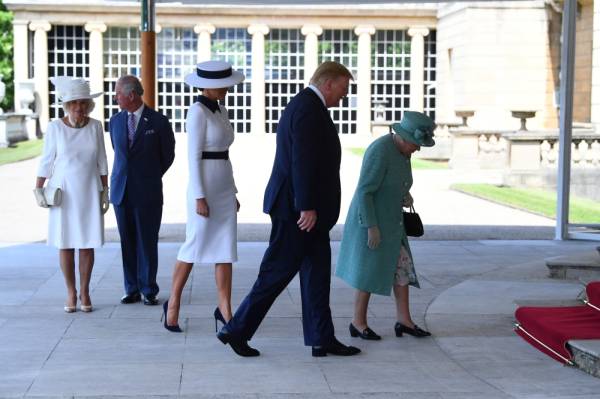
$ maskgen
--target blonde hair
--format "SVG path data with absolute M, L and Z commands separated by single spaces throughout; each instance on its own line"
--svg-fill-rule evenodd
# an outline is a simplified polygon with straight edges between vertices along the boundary
M 325 83 L 328 79 L 335 79 L 341 77 L 345 77 L 354 80 L 354 79 L 350 71 L 343 65 L 339 63 L 332 61 L 326 61 L 319 65 L 311 78 L 310 83 L 311 84 L 318 87 Z

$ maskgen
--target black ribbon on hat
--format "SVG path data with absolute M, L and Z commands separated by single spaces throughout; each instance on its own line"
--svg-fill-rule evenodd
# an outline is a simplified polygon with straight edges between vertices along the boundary
M 224 70 L 212 71 L 203 70 L 199 68 L 197 68 L 197 75 L 202 78 L 209 79 L 221 79 L 226 78 L 232 76 L 232 69 L 231 67 L 229 68 Z

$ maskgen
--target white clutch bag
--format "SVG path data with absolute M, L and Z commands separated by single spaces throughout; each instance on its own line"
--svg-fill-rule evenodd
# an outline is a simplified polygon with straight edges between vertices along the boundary
M 48 206 L 60 206 L 62 199 L 62 191 L 60 188 L 56 187 L 50 187 L 48 186 L 44 188 L 44 197 Z

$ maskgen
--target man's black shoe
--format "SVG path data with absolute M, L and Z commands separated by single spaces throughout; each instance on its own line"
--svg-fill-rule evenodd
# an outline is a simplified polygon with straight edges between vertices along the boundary
M 323 357 L 329 354 L 341 356 L 351 356 L 359 354 L 361 351 L 360 349 L 352 346 L 346 346 L 340 342 L 334 337 L 332 343 L 328 345 L 324 346 L 312 346 L 312 357 Z
M 144 305 L 155 306 L 153 305 L 158 305 L 159 302 L 155 295 L 145 295 L 143 301 Z
M 236 354 L 243 357 L 254 357 L 260 355 L 259 351 L 249 346 L 247 342 L 236 338 L 231 335 L 224 327 L 218 334 L 217 332 L 217 338 L 224 344 L 229 344 Z
M 122 305 L 123 304 L 130 304 L 134 303 L 139 302 L 141 301 L 141 297 L 140 293 L 131 293 L 133 294 L 128 294 L 123 296 L 120 301 Z

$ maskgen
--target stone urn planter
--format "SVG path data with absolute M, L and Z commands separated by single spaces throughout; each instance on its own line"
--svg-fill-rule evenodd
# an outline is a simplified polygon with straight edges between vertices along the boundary
M 535 117 L 536 113 L 536 111 L 532 110 L 511 110 L 512 117 L 519 119 L 521 123 L 519 131 L 527 131 L 526 122 L 527 119 Z

